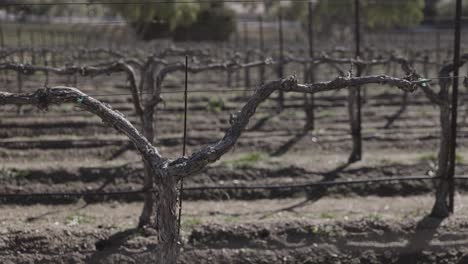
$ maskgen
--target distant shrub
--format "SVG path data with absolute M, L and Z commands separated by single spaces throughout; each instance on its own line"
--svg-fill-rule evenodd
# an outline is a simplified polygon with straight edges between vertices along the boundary
M 132 22 L 131 25 L 140 39 L 147 41 L 160 38 L 171 38 L 176 41 L 223 41 L 228 40 L 230 36 L 236 29 L 236 21 L 235 14 L 233 11 L 223 7 L 205 8 L 199 11 L 193 23 L 181 23 L 173 27 L 167 20 L 158 19 L 157 17 L 150 21 L 146 20 L 142 21 Z
M 223 41 L 228 40 L 230 35 L 236 30 L 236 21 L 234 11 L 222 7 L 218 8 L 203 9 L 198 15 L 197 20 L 193 24 L 186 26 L 182 25 L 177 27 L 174 32 L 173 37 L 174 41 L 185 41 L 189 40 L 196 41 Z

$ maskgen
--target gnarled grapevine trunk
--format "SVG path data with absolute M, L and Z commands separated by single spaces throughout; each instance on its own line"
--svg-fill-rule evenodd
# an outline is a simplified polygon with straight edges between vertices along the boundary
M 449 164 L 452 157 L 450 157 L 452 148 L 457 146 L 451 146 L 451 106 L 449 99 L 449 88 L 451 85 L 451 77 L 450 73 L 454 71 L 455 67 L 462 67 L 468 60 L 468 54 L 464 54 L 461 58 L 459 65 L 449 64 L 440 69 L 439 78 L 440 91 L 436 96 L 434 93 L 430 94 L 430 99 L 437 96 L 440 113 L 441 135 L 438 158 L 438 167 L 436 185 L 436 199 L 431 214 L 432 216 L 441 217 L 446 217 L 450 214 L 449 197 L 450 182 L 448 170 L 449 170 Z M 428 94 L 426 90 L 425 90 L 426 94 Z
M 440 106 L 440 114 L 441 134 L 438 157 L 438 162 L 437 177 L 439 178 L 436 182 L 436 198 L 435 203 L 432 210 L 431 215 L 438 217 L 446 217 L 450 214 L 448 202 L 449 192 L 449 183 L 447 178 L 448 174 L 449 157 L 450 149 L 450 123 L 450 108 L 447 101 L 447 103 Z M 446 97 L 448 100 L 447 91 L 445 91 Z
M 313 94 L 309 94 L 305 93 L 304 96 L 304 102 L 305 122 L 304 129 L 305 131 L 314 130 L 315 128 L 315 114 L 314 110 L 315 104 L 315 98 Z M 311 65 L 310 66 L 305 63 L 303 64 L 304 68 L 304 78 L 305 82 L 314 83 L 315 81 L 315 66 L 313 62 L 309 64 Z
M 176 213 L 178 208 L 177 198 L 178 198 L 177 182 L 178 182 L 176 177 L 164 177 L 160 180 L 156 180 L 156 184 L 158 192 L 155 202 L 155 227 L 158 233 L 158 237 L 160 245 L 158 256 L 159 263 L 175 264 L 176 263 L 179 251 L 178 241 L 179 237 L 177 215 Z
M 431 214 L 432 216 L 444 218 L 450 214 L 449 207 L 449 190 L 448 173 L 450 150 L 452 146 L 450 146 L 451 130 L 451 112 L 449 100 L 449 95 L 448 91 L 450 82 L 441 78 L 440 85 L 439 99 L 442 101 L 439 106 L 440 112 L 440 123 L 441 129 L 439 150 L 438 157 L 438 162 L 437 177 L 439 178 L 436 182 L 436 199 Z
M 161 156 L 157 148 L 152 145 L 147 137 L 142 134 L 119 112 L 74 88 L 60 87 L 39 90 L 32 94 L 15 94 L 0 92 L 0 104 L 35 105 L 45 110 L 49 104 L 72 103 L 77 106 L 100 117 L 106 124 L 110 124 L 130 139 L 142 157 L 145 163 L 145 171 L 148 177 L 154 181 L 154 197 L 149 208 L 154 209 L 154 214 L 150 214 L 149 218 L 154 220 L 149 223 L 157 232 L 159 245 L 155 253 L 158 264 L 176 264 L 179 250 L 178 246 L 177 195 L 177 187 L 179 181 L 202 170 L 212 163 L 218 160 L 234 146 L 259 105 L 270 97 L 275 91 L 293 92 L 314 94 L 314 93 L 341 89 L 347 87 L 361 86 L 367 84 L 386 84 L 396 86 L 402 90 L 413 91 L 416 87 L 412 81 L 381 75 L 353 78 L 339 77 L 332 81 L 326 82 L 302 85 L 297 83 L 296 79 L 292 77 L 268 83 L 257 88 L 240 111 L 232 115 L 230 119 L 230 126 L 225 133 L 224 137 L 214 144 L 197 151 L 188 157 L 181 157 L 175 160 L 170 160 Z M 145 133 L 151 132 L 153 122 L 150 122 L 151 126 L 145 126 Z M 150 102 L 157 103 L 158 97 L 153 97 Z M 152 117 L 148 110 L 147 118 Z

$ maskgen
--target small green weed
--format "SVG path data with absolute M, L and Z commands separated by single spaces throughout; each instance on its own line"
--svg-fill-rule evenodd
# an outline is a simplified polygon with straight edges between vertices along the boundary
M 82 213 L 75 213 L 77 214 L 72 214 L 66 217 L 66 225 L 70 225 L 72 226 L 74 225 L 89 224 L 93 223 L 95 220 L 95 218 Z
M 382 215 L 380 215 L 376 213 L 373 213 L 369 215 L 368 214 L 367 218 L 372 221 L 376 222 L 377 221 L 382 221 L 383 218 Z
M 320 216 L 320 218 L 325 219 L 335 219 L 336 217 L 336 215 L 332 213 L 321 213 Z
M 184 230 L 193 229 L 193 228 L 202 224 L 203 224 L 203 222 L 200 218 L 194 217 L 183 217 L 182 220 L 182 227 Z
M 208 102 L 207 107 L 206 107 L 208 111 L 217 113 L 220 112 L 225 108 L 225 104 L 223 99 L 218 97 L 219 98 L 210 98 L 210 100 Z
M 236 222 L 240 220 L 240 217 L 236 216 L 228 216 L 224 218 L 224 221 L 227 223 L 232 223 Z
M 245 167 L 252 166 L 258 163 L 267 159 L 267 155 L 261 153 L 253 152 L 254 153 L 249 153 L 242 156 L 236 159 L 223 162 L 227 165 L 229 165 L 235 167 Z
M 419 157 L 419 160 L 423 162 L 429 162 L 435 164 L 437 164 L 438 160 L 438 156 L 435 154 L 426 154 Z M 462 154 L 457 153 L 455 157 L 455 162 L 458 164 L 460 164 L 464 162 L 464 158 Z
M 434 154 L 423 154 L 425 155 L 421 155 L 418 159 L 420 160 L 418 161 L 427 162 L 433 162 L 433 163 L 437 161 L 437 156 Z

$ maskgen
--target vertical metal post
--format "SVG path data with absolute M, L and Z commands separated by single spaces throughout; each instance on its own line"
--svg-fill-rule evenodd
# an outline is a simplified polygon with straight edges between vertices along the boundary
M 17 74 L 17 85 L 18 93 L 22 93 L 23 87 L 23 78 L 22 73 L 18 71 Z M 22 48 L 21 32 L 21 28 L 18 26 L 16 31 L 17 37 L 17 44 L 18 48 Z M 24 50 L 21 50 L 20 53 L 20 63 L 24 63 L 25 58 L 24 57 Z M 21 114 L 21 105 L 18 105 L 17 110 L 17 114 Z
M 43 30 L 45 31 L 41 32 L 40 37 L 39 35 L 41 46 L 41 48 L 45 49 L 47 45 L 46 43 L 47 33 L 48 35 L 48 30 Z
M 429 77 L 429 56 L 430 56 L 429 52 L 426 52 L 423 58 L 423 73 L 425 77 L 426 75 L 426 79 L 428 75 Z
M 458 99 L 459 77 L 460 53 L 461 31 L 462 0 L 457 0 L 456 4 L 455 23 L 454 50 L 454 56 L 453 63 L 454 67 L 453 80 L 451 119 L 450 156 L 448 173 L 449 187 L 449 210 L 452 214 L 454 211 L 454 198 L 455 190 L 454 181 L 456 157 L 457 129 L 457 121 Z
M 304 93 L 305 102 L 306 122 L 305 129 L 309 130 L 313 130 L 315 127 L 315 116 L 314 111 L 315 99 L 313 94 L 309 95 Z M 308 35 L 309 53 L 309 57 L 314 59 L 315 53 L 314 39 L 313 20 L 313 5 L 312 1 L 308 1 Z M 310 67 L 306 76 L 306 82 L 315 83 L 315 67 L 314 62 L 310 62 Z
M 280 54 L 279 55 L 278 74 L 278 78 L 284 78 L 284 55 L 283 24 L 283 19 L 282 10 L 280 6 L 278 20 L 279 26 L 278 24 L 279 34 L 279 50 Z M 284 106 L 284 96 L 283 91 L 280 90 L 278 96 L 278 107 L 277 111 L 280 112 L 283 110 Z
M 439 29 L 437 29 L 436 34 L 436 63 L 437 61 L 436 69 L 436 73 L 439 69 L 440 64 L 441 66 L 441 34 Z
M 182 155 L 185 156 L 186 154 L 186 150 L 187 128 L 187 123 L 188 101 L 188 55 L 186 55 L 185 60 L 185 80 L 184 101 L 184 116 L 183 137 L 183 142 Z M 181 222 L 182 214 L 182 206 L 183 196 L 184 180 L 182 177 L 179 192 L 179 210 L 178 227 L 179 237 L 180 235 Z
M 43 55 L 44 66 L 46 66 L 47 68 L 48 65 L 47 50 L 45 49 L 42 51 Z M 48 86 L 49 82 L 49 75 L 48 71 L 45 71 L 45 86 Z
M 17 42 L 17 46 L 19 49 L 22 45 L 21 36 L 21 28 L 18 26 L 17 25 L 16 32 Z
M 72 22 L 72 15 L 73 11 L 71 10 L 69 10 L 68 13 L 68 24 L 71 24 Z
M 51 31 L 51 35 L 52 45 L 55 49 L 56 48 L 58 47 L 58 38 L 56 30 L 52 30 L 54 31 Z
M 351 118 L 353 118 L 351 122 L 356 122 L 352 126 L 353 148 L 353 152 L 351 155 L 349 162 L 354 162 L 362 159 L 362 147 L 361 124 L 361 91 L 360 87 L 354 87 L 350 92 L 352 97 L 351 100 L 356 100 L 350 103 L 354 104 L 355 108 L 350 109 Z M 355 58 L 358 59 L 361 54 L 361 49 L 360 45 L 361 39 L 360 10 L 360 0 L 354 0 L 355 30 Z M 360 76 L 362 69 L 358 64 L 356 67 L 356 72 L 355 76 Z M 353 115 L 356 115 L 354 121 Z
M 249 42 L 248 37 L 248 26 L 247 21 L 244 21 L 243 24 L 243 41 L 244 51 L 247 51 L 248 49 Z
M 30 44 L 32 48 L 35 48 L 36 46 L 35 39 L 35 35 L 34 31 L 30 31 L 30 35 L 29 33 L 30 39 Z M 36 63 L 36 55 L 34 51 L 32 49 L 31 54 L 31 62 L 34 66 Z
M 244 25 L 243 32 L 244 30 L 244 49 L 245 57 L 244 59 L 245 63 L 248 63 L 250 59 L 249 57 L 250 53 L 249 47 L 249 43 L 248 36 L 249 38 L 248 31 L 248 23 L 246 20 L 243 25 Z M 244 72 L 244 85 L 247 90 L 250 86 L 250 71 L 249 67 L 245 67 Z
M 264 46 L 265 48 L 264 42 L 264 38 L 263 21 L 263 17 L 261 16 L 258 17 L 259 27 L 259 48 L 261 52 L 264 52 Z
M 239 48 L 240 42 L 239 32 L 236 28 L 235 35 L 235 49 L 233 50 L 237 50 Z M 235 87 L 238 87 L 240 82 L 240 71 L 237 69 L 235 72 Z
M 313 58 L 315 54 L 314 36 L 313 21 L 313 11 L 314 13 L 313 7 L 313 3 L 309 0 L 308 7 L 308 38 L 309 50 L 309 54 L 310 58 Z M 311 70 L 308 81 L 309 81 L 313 82 L 315 77 L 313 71 L 315 67 L 315 66 L 312 62 L 311 66 Z
M 261 16 L 258 17 L 259 27 L 259 48 L 261 55 L 260 54 L 262 61 L 264 58 L 264 54 L 265 50 L 264 40 L 263 21 L 263 17 Z M 259 75 L 260 83 L 263 84 L 265 80 L 265 66 L 263 65 L 259 67 Z
M 360 56 L 361 50 L 360 44 L 361 40 L 361 34 L 360 15 L 360 0 L 355 0 L 355 54 L 356 58 Z
M 5 47 L 5 40 L 3 26 L 0 25 L 0 45 L 2 49 Z
M 16 30 L 17 40 L 17 46 L 18 48 L 22 48 L 23 47 L 22 40 L 22 31 L 20 27 L 18 26 Z M 22 49 L 20 52 L 20 57 L 21 63 L 24 63 L 24 52 Z
M 0 43 L 2 50 L 5 48 L 5 41 L 3 27 L 4 26 L 0 25 Z M 3 83 L 8 84 L 7 78 L 8 74 L 5 70 L 3 74 L 2 81 Z

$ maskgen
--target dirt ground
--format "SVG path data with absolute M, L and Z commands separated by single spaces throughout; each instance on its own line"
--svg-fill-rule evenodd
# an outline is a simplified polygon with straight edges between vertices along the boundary
M 305 197 L 248 201 L 186 201 L 183 208 L 182 229 L 183 244 L 181 254 L 181 263 L 387 263 L 466 263 L 468 256 L 468 225 L 465 205 L 468 201 L 468 196 L 456 195 L 457 214 L 443 221 L 425 217 L 434 199 L 428 195 L 384 198 L 376 196 L 345 198 L 324 198 L 316 200 Z M 90 204 L 81 201 L 71 205 L 59 205 L 1 206 L 0 261 L 4 263 L 151 263 L 151 250 L 158 246 L 152 231 L 134 230 L 142 204 L 138 202 L 132 203 L 121 203 L 117 202 Z
M 319 188 L 267 190 L 209 190 L 184 192 L 181 263 L 468 263 L 468 221 L 466 209 L 468 181 L 457 181 L 456 214 L 443 221 L 426 217 L 431 210 L 434 187 L 432 181 L 412 181 Z M 275 100 L 269 100 L 262 105 L 234 149 L 219 161 L 201 173 L 185 180 L 185 186 L 228 185 L 246 186 L 411 176 L 434 176 L 439 139 L 438 110 L 430 104 L 421 93 L 411 94 L 408 110 L 386 129 L 391 116 L 400 108 L 403 94 L 392 88 L 368 87 L 363 112 L 364 161 L 350 165 L 345 164 L 351 149 L 346 104 L 346 91 L 320 94 L 316 98 L 316 129 L 306 133 L 302 131 L 304 120 L 302 95 L 287 95 L 286 110 L 275 115 Z M 50 107 L 47 113 L 28 107 L 19 108 L 10 106 L 0 106 L 0 193 L 112 191 L 140 190 L 143 182 L 140 158 L 128 143 L 127 139 L 102 123 L 99 119 L 67 105 Z M 152 263 L 152 252 L 158 249 L 153 230 L 135 230 L 141 207 L 141 195 L 102 197 L 34 197 L 29 199 L 1 198 L 0 213 L 0 263 Z M 229 114 L 239 108 L 248 92 L 218 93 L 190 93 L 188 123 L 188 154 L 221 138 L 229 122 Z M 164 94 L 165 104 L 157 111 L 156 144 L 164 155 L 171 158 L 179 156 L 182 150 L 183 94 Z M 127 91 L 121 75 L 79 81 L 79 88 L 91 94 L 122 93 Z M 468 144 L 465 107 L 461 107 L 457 175 L 467 175 Z M 138 126 L 138 121 L 134 114 L 130 96 L 113 96 L 99 98 L 123 113 Z M 190 82 L 193 89 L 219 89 L 218 83 L 195 79 Z M 166 89 L 181 89 L 174 76 L 168 80 Z M 33 90 L 39 81 L 32 78 L 25 81 L 27 89 Z M 12 82 L 8 89 L 15 90 Z

